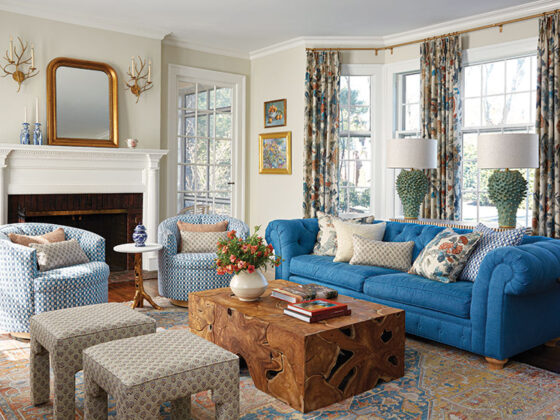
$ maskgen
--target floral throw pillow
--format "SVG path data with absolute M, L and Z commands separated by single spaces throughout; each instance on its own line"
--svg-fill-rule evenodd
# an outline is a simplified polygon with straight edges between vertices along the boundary
M 483 236 L 481 232 L 475 232 L 464 234 L 456 233 L 452 228 L 447 228 L 436 236 L 422 251 L 415 261 L 412 267 L 409 271 L 410 274 L 416 274 L 427 278 L 445 283 L 455 282 L 466 264 L 469 257 L 476 247 Z
M 317 212 L 317 216 L 319 225 L 319 230 L 313 252 L 316 255 L 320 255 L 335 256 L 337 251 L 337 237 L 336 230 L 334 226 L 334 220 L 341 220 L 355 223 L 366 224 L 371 224 L 374 220 L 374 216 L 367 216 L 349 219 L 343 219 L 321 212 Z

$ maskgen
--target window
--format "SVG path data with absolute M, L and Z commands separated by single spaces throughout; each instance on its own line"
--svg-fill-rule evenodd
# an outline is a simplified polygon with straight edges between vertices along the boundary
M 213 84 L 211 85 L 194 82 L 183 82 L 180 87 L 178 97 L 179 129 L 178 140 L 178 210 L 190 213 L 211 213 L 232 215 L 232 88 Z
M 398 95 L 397 127 L 396 134 L 398 138 L 413 137 L 421 137 L 420 116 L 420 76 L 419 72 L 412 72 L 399 74 L 397 83 Z
M 362 76 L 346 75 L 341 77 L 340 106 L 340 123 L 339 134 L 340 138 L 339 151 L 339 213 L 368 213 L 371 209 L 372 165 L 372 108 L 371 104 L 373 80 L 375 76 Z
M 477 138 L 480 133 L 535 132 L 536 94 L 536 55 L 528 56 L 471 65 L 464 68 L 464 108 L 462 133 L 463 145 L 462 200 L 462 217 L 463 221 L 492 223 L 497 221 L 497 209 L 489 200 L 487 186 L 492 170 L 477 170 Z M 529 183 L 529 190 L 525 202 L 521 204 L 517 216 L 518 224 L 528 226 L 530 221 L 532 209 L 532 193 L 534 170 L 522 170 Z

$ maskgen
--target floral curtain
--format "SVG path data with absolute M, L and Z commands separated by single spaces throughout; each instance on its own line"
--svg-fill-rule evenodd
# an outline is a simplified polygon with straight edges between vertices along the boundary
M 304 210 L 304 217 L 316 217 L 317 211 L 321 211 L 329 214 L 336 214 L 338 209 L 338 144 L 340 73 L 340 60 L 339 53 L 335 51 L 308 51 L 305 84 L 304 158 L 303 206 Z
M 540 157 L 540 165 L 535 174 L 533 218 L 533 228 L 538 235 L 560 238 L 560 112 L 560 98 L 558 85 L 560 81 L 560 18 L 558 13 L 540 19 L 537 64 L 537 107 L 536 130 L 539 135 Z
M 427 41 L 421 44 L 420 50 L 421 56 L 421 114 L 422 136 L 438 140 L 438 168 L 427 171 L 430 181 L 430 186 L 423 205 L 422 214 L 424 218 L 452 220 L 460 220 L 460 188 L 461 160 L 462 146 L 459 132 L 461 112 L 460 99 L 461 74 L 462 70 L 461 60 L 462 54 L 461 40 L 459 36 L 451 36 Z

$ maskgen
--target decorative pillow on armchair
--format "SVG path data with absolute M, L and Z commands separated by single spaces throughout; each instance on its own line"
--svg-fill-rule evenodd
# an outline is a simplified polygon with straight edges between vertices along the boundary
M 26 246 L 30 246 L 31 243 L 45 244 L 65 241 L 65 233 L 63 228 L 58 228 L 53 231 L 47 233 L 43 235 L 35 236 L 24 235 L 12 233 L 9 233 L 8 236 L 12 242 L 21 245 Z
M 337 236 L 334 221 L 337 220 L 348 222 L 363 224 L 371 224 L 375 220 L 374 216 L 370 216 L 348 219 L 344 219 L 321 212 L 317 212 L 317 216 L 319 225 L 319 231 L 317 236 L 316 243 L 313 250 L 313 254 L 318 255 L 322 255 L 335 256 L 337 249 Z
M 482 233 L 483 235 L 479 245 L 470 256 L 461 274 L 461 280 L 464 280 L 474 282 L 477 277 L 482 261 L 491 250 L 507 246 L 515 246 L 520 244 L 526 232 L 526 228 L 508 230 L 506 231 L 496 231 L 480 223 L 476 227 L 473 231 Z
M 179 231 L 200 232 L 223 232 L 227 231 L 229 221 L 225 220 L 214 224 L 193 224 L 181 221 L 177 221 L 177 224 Z
M 181 239 L 181 253 L 214 253 L 217 249 L 217 241 L 227 238 L 227 232 L 200 232 L 180 231 Z
M 466 264 L 469 257 L 476 247 L 483 236 L 482 233 L 476 232 L 462 234 L 456 233 L 452 228 L 447 228 L 436 236 L 422 251 L 415 261 L 412 267 L 409 271 L 410 274 L 416 274 L 427 278 L 445 283 L 455 282 Z
M 51 270 L 57 268 L 66 267 L 90 262 L 87 256 L 76 239 L 70 239 L 72 240 L 45 244 L 39 244 L 33 243 L 28 246 L 37 250 L 37 261 L 41 272 Z

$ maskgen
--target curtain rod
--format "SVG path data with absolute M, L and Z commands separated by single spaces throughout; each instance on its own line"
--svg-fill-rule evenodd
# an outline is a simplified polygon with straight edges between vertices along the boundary
M 350 47 L 328 48 L 306 48 L 307 51 L 374 51 L 377 56 L 379 51 L 388 50 L 392 53 L 394 48 L 406 46 L 424 42 L 444 38 L 450 36 L 460 35 L 468 33 L 497 27 L 502 33 L 504 25 L 530 20 L 559 13 L 560 9 L 556 9 L 551 11 L 503 21 L 496 23 L 484 25 L 446 34 L 400 43 L 382 47 Z

